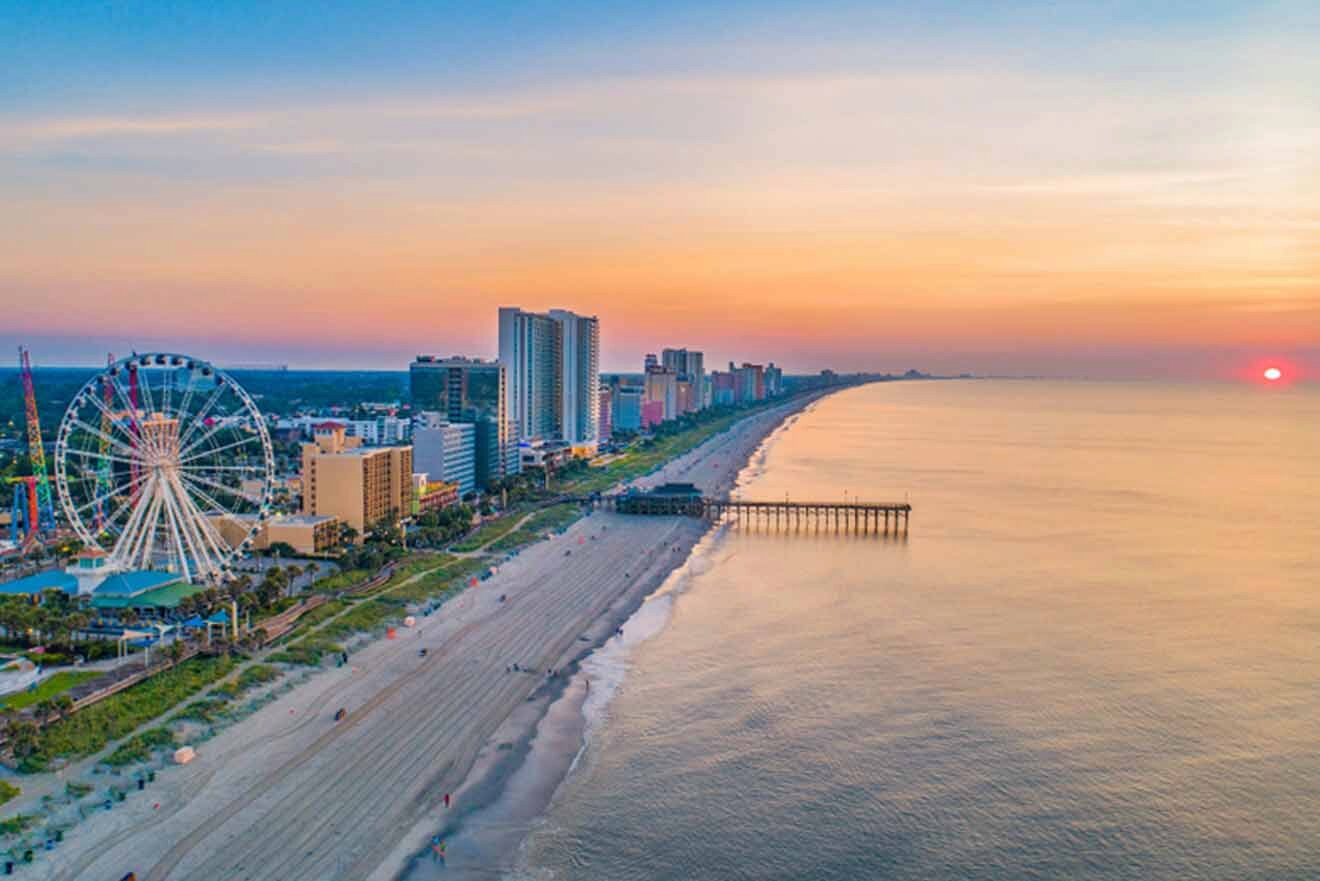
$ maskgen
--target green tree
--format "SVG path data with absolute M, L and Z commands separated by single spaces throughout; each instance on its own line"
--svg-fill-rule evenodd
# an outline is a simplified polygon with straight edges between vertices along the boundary
M 16 717 L 10 717 L 4 726 L 5 739 L 16 758 L 22 759 L 35 753 L 40 743 L 39 728 L 34 722 Z
M 277 558 L 282 557 L 298 557 L 298 550 L 286 542 L 278 541 L 271 544 L 268 549 L 269 553 Z

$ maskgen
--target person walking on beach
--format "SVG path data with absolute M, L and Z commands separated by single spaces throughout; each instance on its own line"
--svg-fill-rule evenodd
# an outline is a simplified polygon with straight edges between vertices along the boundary
M 451 794 L 447 792 L 444 796 L 444 805 L 447 810 L 450 806 L 451 802 Z

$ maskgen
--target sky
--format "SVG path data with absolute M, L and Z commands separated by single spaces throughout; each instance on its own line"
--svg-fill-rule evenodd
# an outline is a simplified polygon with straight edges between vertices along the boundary
M 1102 377 L 1228 377 L 1268 359 L 1320 377 L 1320 51 L 1320 4 L 1256 2 L 687 2 L 154 2 L 0 0 L 0 346 L 29 345 L 38 364 L 96 364 L 109 351 L 180 350 L 226 364 L 403 368 L 416 353 L 494 355 L 498 305 L 599 315 L 605 370 L 638 369 L 643 353 L 671 345 L 704 349 L 707 363 L 772 360 L 792 370 L 901 370 Z

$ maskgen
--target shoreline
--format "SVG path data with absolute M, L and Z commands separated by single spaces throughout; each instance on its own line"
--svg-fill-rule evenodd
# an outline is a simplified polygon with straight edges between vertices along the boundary
M 624 670 L 635 647 L 663 631 L 673 610 L 671 605 L 655 621 L 639 622 L 650 602 L 677 594 L 679 582 L 705 547 L 713 544 L 722 529 L 719 525 L 693 522 L 694 530 L 671 547 L 676 554 L 637 591 L 631 592 L 597 622 L 603 635 L 558 668 L 560 675 L 540 687 L 531 702 L 511 715 L 488 740 L 455 795 L 468 806 L 439 829 L 413 829 L 406 841 L 414 845 L 406 859 L 379 867 L 369 881 L 472 881 L 506 876 L 520 869 L 525 844 L 589 749 L 588 735 L 593 721 L 586 716 L 587 703 L 593 697 L 591 661 L 614 649 Z M 787 410 L 750 444 L 740 464 L 709 491 L 715 494 L 729 494 L 748 470 L 760 467 L 767 444 L 823 396 L 816 395 Z M 701 451 L 699 447 L 644 479 L 650 483 L 663 481 L 672 466 L 685 476 L 696 463 L 682 464 L 684 459 Z M 440 840 L 446 847 L 444 858 L 438 858 L 430 846 Z M 614 689 L 603 698 L 607 707 Z
M 564 533 L 529 546 L 502 563 L 496 577 L 456 596 L 395 639 L 377 639 L 354 653 L 350 666 L 322 670 L 199 746 L 197 761 L 164 772 L 148 794 L 84 817 L 79 833 L 20 873 L 22 877 L 67 880 L 135 871 L 145 881 L 224 877 L 260 881 L 293 878 L 388 879 L 396 877 L 436 832 L 496 799 L 524 761 L 544 717 L 572 685 L 581 665 L 687 560 L 709 525 L 689 518 L 636 518 L 595 511 L 575 521 Z M 822 391 L 756 413 L 629 485 L 646 486 L 667 480 L 690 479 L 711 493 L 728 491 L 754 454 L 776 430 L 828 392 Z M 541 672 L 539 682 L 507 669 L 515 661 Z M 475 784 L 479 769 L 494 770 L 488 792 Z M 442 806 L 445 792 L 459 795 L 452 810 Z M 348 709 L 343 723 L 332 718 L 339 706 Z M 545 679 L 547 668 L 561 673 Z

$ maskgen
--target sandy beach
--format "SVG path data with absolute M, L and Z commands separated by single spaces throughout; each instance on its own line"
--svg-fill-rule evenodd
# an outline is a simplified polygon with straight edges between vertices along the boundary
M 561 696 L 578 661 L 604 642 L 688 555 L 708 525 L 688 518 L 633 518 L 596 511 L 551 540 L 540 542 L 500 566 L 499 572 L 392 639 L 380 639 L 352 655 L 350 666 L 325 670 L 199 747 L 196 762 L 166 770 L 152 788 L 110 811 L 95 813 L 76 829 L 58 851 L 23 871 L 26 876 L 61 880 L 119 878 L 131 870 L 147 881 L 222 879 L 254 881 L 390 881 L 438 831 L 493 800 L 554 698 Z M 800 399 L 751 417 L 637 483 L 689 480 L 710 494 L 725 493 L 765 436 L 809 400 Z M 348 712 L 343 722 L 332 718 L 340 707 Z

